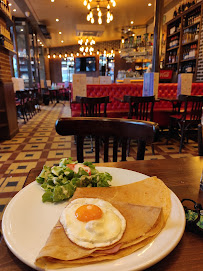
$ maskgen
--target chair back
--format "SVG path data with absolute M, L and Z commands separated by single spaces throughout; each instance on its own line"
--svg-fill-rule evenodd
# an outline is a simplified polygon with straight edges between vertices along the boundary
M 124 98 L 124 102 L 130 103 L 129 104 L 129 109 L 128 118 L 130 119 L 134 118 L 138 120 L 153 121 L 153 110 L 154 106 L 155 98 L 154 96 L 145 96 L 141 97 L 135 96 L 131 96 L 125 95 Z
M 196 122 L 200 122 L 202 114 L 203 100 L 203 96 L 182 95 L 179 95 L 179 99 L 181 102 L 185 102 L 183 116 L 182 115 L 182 120 L 187 120 Z
M 109 138 L 113 136 L 113 161 L 116 162 L 117 161 L 118 143 L 121 143 L 122 149 L 122 155 L 121 160 L 126 162 L 126 157 L 127 143 L 129 138 L 134 139 L 138 141 L 137 160 L 144 160 L 145 150 L 146 143 L 152 143 L 154 139 L 155 135 L 159 128 L 157 123 L 142 121 L 122 119 L 116 119 L 92 117 L 77 117 L 73 118 L 61 118 L 57 120 L 55 128 L 58 134 L 63 136 L 74 135 L 76 136 L 77 150 L 77 160 L 82 163 L 84 159 L 83 152 L 83 148 L 84 138 L 90 135 L 95 137 L 95 162 L 99 163 L 99 157 L 101 138 L 104 143 L 104 162 L 108 162 L 109 156 Z
M 203 139 L 202 128 L 203 128 L 201 123 L 200 125 L 199 123 L 198 128 L 198 154 L 199 156 L 203 156 Z
M 109 102 L 109 96 L 101 97 L 86 97 L 76 96 L 76 102 L 80 103 L 81 107 L 81 117 L 107 117 L 106 108 L 107 110 L 107 105 Z

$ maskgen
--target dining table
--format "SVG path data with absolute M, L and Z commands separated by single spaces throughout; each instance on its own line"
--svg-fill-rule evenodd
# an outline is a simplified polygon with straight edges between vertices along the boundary
M 175 158 L 156 160 L 129 161 L 125 162 L 111 162 L 95 164 L 98 166 L 121 168 L 141 173 L 150 176 L 156 176 L 160 179 L 173 191 L 180 201 L 185 198 L 191 199 L 203 205 L 203 192 L 200 188 L 200 180 L 203 167 L 203 157 L 197 156 L 192 157 Z M 201 236 L 195 233 L 185 230 L 181 240 L 173 250 L 161 260 L 152 266 L 145 270 L 172 271 L 176 270 L 181 271 L 191 270 L 193 271 L 202 270 L 203 264 L 203 240 Z M 0 271 L 27 271 L 34 270 L 22 262 L 10 251 L 5 242 L 3 236 L 1 236 L 0 245 Z M 33 182 L 40 172 L 42 168 L 33 168 L 29 173 L 25 182 L 24 186 L 26 186 Z
M 55 106 L 59 103 L 60 103 L 65 106 L 65 104 L 64 103 L 60 101 L 60 93 L 63 89 L 64 88 L 59 88 L 55 87 L 57 88 L 48 88 L 48 89 L 50 93 L 52 98 L 53 98 L 55 94 L 55 101 L 56 99 L 54 106 Z

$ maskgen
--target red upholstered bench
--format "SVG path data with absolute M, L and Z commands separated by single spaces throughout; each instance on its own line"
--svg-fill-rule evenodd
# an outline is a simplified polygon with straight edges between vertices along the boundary
M 87 85 L 87 97 L 96 97 L 109 96 L 111 103 L 108 104 L 107 109 L 107 113 L 108 117 L 126 117 L 129 109 L 128 103 L 123 103 L 113 98 L 119 98 L 123 98 L 124 95 L 142 96 L 143 84 L 139 83 L 137 84 L 119 84 L 97 85 Z M 173 108 L 172 103 L 168 101 L 164 101 L 160 100 L 161 101 L 155 103 L 154 110 L 154 121 L 159 123 L 160 127 L 168 127 L 169 122 L 169 118 L 171 114 Z M 158 98 L 175 98 L 177 94 L 177 84 L 173 83 L 160 83 L 158 91 Z M 203 83 L 192 83 L 192 95 L 203 95 Z M 72 103 L 71 107 L 72 117 L 80 116 L 80 104 Z

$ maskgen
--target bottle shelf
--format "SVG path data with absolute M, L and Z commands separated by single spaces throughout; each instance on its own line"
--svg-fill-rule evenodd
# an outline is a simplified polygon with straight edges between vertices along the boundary
M 185 27 L 183 27 L 183 30 L 185 30 L 192 27 L 198 25 L 196 24 L 200 24 L 200 20 L 199 22 L 197 22 Z
M 179 31 L 175 32 L 172 34 L 168 35 L 168 38 L 173 37 L 171 36 L 178 35 L 180 33 L 180 29 Z
M 183 60 L 181 60 L 181 64 L 183 62 L 195 61 L 196 60 L 196 56 L 195 58 L 190 58 Z
M 189 45 L 194 43 L 198 43 L 198 40 L 194 40 L 186 43 L 182 43 L 182 47 L 183 46 Z
M 174 50 L 179 48 L 179 44 L 178 46 L 175 46 L 167 49 L 167 51 L 169 51 Z
M 10 27 L 13 25 L 13 22 L 5 12 L 0 8 L 0 18 L 3 18 L 6 22 L 7 26 Z
M 166 63 L 166 65 L 177 65 L 179 63 L 177 62 L 172 62 L 174 63 L 170 62 L 172 63 Z
M 186 66 L 191 66 L 194 73 L 194 81 L 196 80 L 197 72 L 198 64 L 197 66 L 198 55 L 200 44 L 200 37 L 202 26 L 202 17 L 198 16 L 203 13 L 202 9 L 203 9 L 202 1 L 201 1 L 189 7 L 190 8 L 179 14 L 177 16 L 167 23 L 167 29 L 166 46 L 165 65 L 177 70 L 178 73 L 187 72 Z M 169 48 L 169 44 L 174 40 L 179 40 L 179 45 Z M 194 56 L 194 52 L 190 52 L 190 50 L 195 50 L 196 57 L 192 57 L 187 59 L 183 59 L 183 56 L 189 55 Z M 169 63 L 170 56 L 176 57 L 177 62 Z M 171 28 L 176 28 L 177 31 L 172 34 L 169 32 L 175 30 Z M 188 36 L 188 33 L 192 33 L 193 35 Z M 190 37 L 197 39 L 190 40 Z

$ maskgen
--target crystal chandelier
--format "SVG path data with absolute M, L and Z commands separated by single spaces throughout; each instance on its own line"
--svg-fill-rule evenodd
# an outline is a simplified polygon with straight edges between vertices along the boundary
M 106 22 L 109 23 L 113 20 L 113 15 L 111 11 L 111 8 L 116 6 L 116 4 L 115 0 L 84 0 L 83 4 L 85 5 L 83 6 L 87 6 L 88 11 L 89 9 L 86 20 L 89 21 L 93 24 L 95 22 L 94 15 L 97 15 L 98 17 L 98 24 L 102 24 L 102 16 L 105 15 L 106 15 Z

